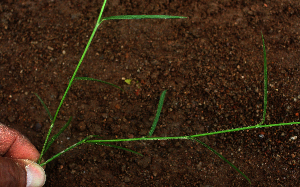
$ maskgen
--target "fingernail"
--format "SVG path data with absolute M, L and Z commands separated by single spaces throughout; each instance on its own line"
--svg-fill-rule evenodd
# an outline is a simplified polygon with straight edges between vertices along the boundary
M 45 183 L 46 177 L 44 169 L 41 166 L 34 162 L 32 162 L 26 166 L 25 167 L 27 174 L 27 182 L 26 187 L 42 187 Z

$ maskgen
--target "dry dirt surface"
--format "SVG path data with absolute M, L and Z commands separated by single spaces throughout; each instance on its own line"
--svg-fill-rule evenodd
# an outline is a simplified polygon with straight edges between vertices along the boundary
M 264 34 L 268 61 L 268 97 L 267 124 L 299 121 L 300 95 L 299 71 L 300 43 L 300 1 L 280 0 L 221 0 L 109 0 L 103 16 L 149 14 L 181 15 L 189 18 L 178 20 L 136 20 L 106 21 L 100 26 L 83 63 L 78 72 L 78 76 L 86 76 L 110 82 L 121 86 L 125 91 L 123 92 L 113 87 L 95 82 L 75 81 L 58 116 L 54 133 L 73 115 L 71 125 L 43 157 L 47 159 L 90 134 L 96 134 L 106 139 L 141 137 L 147 135 L 155 115 L 160 95 L 167 88 L 164 106 L 154 136 L 174 136 L 189 135 L 247 126 L 258 124 L 262 120 L 263 98 L 263 56 L 261 32 Z M 0 122 L 18 130 L 30 139 L 40 151 L 50 125 L 47 114 L 34 93 L 39 94 L 54 115 L 55 111 L 87 43 L 99 14 L 103 0 L 1 0 L 0 5 Z M 73 187 L 82 186 L 215 186 L 249 186 L 248 182 L 225 162 L 201 145 L 188 140 L 114 143 L 144 154 L 143 157 L 122 150 L 96 145 L 83 145 L 65 154 L 49 163 L 46 168 L 47 178 L 46 187 L 55 186 Z M 251 179 L 253 186 L 300 186 L 300 148 L 299 125 L 283 126 L 222 134 L 200 138 L 239 168 Z M 123 78 L 132 80 L 130 86 L 124 82 Z

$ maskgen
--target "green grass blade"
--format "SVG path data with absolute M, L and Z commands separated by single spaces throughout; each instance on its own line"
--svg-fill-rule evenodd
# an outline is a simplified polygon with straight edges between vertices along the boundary
M 78 146 L 86 142 L 87 140 L 96 137 L 93 135 L 91 135 L 87 137 L 73 145 L 64 150 L 57 154 L 52 157 L 46 161 L 40 164 L 40 166 L 43 166 L 47 164 L 56 158 L 60 156 L 66 152 L 76 147 L 77 146 Z
M 119 146 L 108 144 L 103 143 L 91 142 L 87 142 L 85 143 L 90 143 L 99 145 L 111 147 L 123 150 L 128 151 L 132 153 L 136 154 L 140 156 L 144 156 L 142 154 L 137 152 L 130 149 Z
M 262 36 L 263 47 L 264 61 L 264 105 L 263 114 L 263 118 L 262 125 L 265 121 L 266 116 L 267 102 L 267 87 L 268 83 L 267 72 L 267 61 L 266 52 L 264 40 L 263 35 L 261 32 Z
M 216 151 L 203 142 L 202 142 L 199 140 L 195 138 L 191 138 L 191 140 L 193 140 L 201 144 L 211 151 L 218 156 L 227 163 L 239 173 L 246 179 L 247 179 L 247 180 L 250 184 L 251 186 L 251 182 L 249 178 L 235 166 L 224 157 Z
M 158 106 L 157 112 L 153 123 L 151 128 L 149 132 L 149 135 L 147 136 L 151 137 L 155 129 L 160 116 L 160 115 L 163 105 L 164 100 L 167 90 L 166 91 L 165 89 L 161 95 Z
M 107 84 L 119 89 L 123 91 L 124 91 L 122 88 L 111 83 L 107 82 L 101 80 L 88 77 L 77 77 L 74 79 L 79 80 L 84 80 L 95 81 Z
M 72 119 L 72 117 L 70 117 L 67 123 L 61 128 L 59 132 L 52 137 L 50 141 L 49 140 L 46 146 L 45 151 L 46 152 L 48 150 L 53 143 L 59 136 L 63 131 L 64 133 L 64 131 L 69 125 Z
M 113 20 L 130 19 L 179 19 L 188 18 L 183 16 L 178 16 L 162 15 L 120 15 L 116 16 L 112 16 L 103 18 L 103 20 Z
M 41 98 L 40 98 L 38 94 L 34 93 L 36 96 L 40 101 L 47 113 L 51 121 L 53 121 L 53 118 L 48 108 Z

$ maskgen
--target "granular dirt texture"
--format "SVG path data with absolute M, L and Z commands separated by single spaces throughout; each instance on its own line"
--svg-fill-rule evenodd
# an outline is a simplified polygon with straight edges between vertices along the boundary
M 108 85 L 86 81 L 76 81 L 70 90 L 58 116 L 54 130 L 55 133 L 73 115 L 71 125 L 58 139 L 43 158 L 47 159 L 90 134 L 96 134 L 106 139 L 141 137 L 148 134 L 156 112 L 160 94 L 167 89 L 164 106 L 154 136 L 179 136 L 197 134 L 258 124 L 262 120 L 263 100 L 263 55 L 261 33 L 264 33 L 268 63 L 268 105 L 266 123 L 271 124 L 285 122 L 299 121 L 300 95 L 299 67 L 300 47 L 300 1 L 280 0 L 267 1 L 249 0 L 227 0 L 223 1 L 211 0 L 109 0 L 103 16 L 148 14 L 153 15 L 158 14 L 186 16 L 188 19 L 156 20 L 134 20 L 104 21 L 99 28 L 84 60 L 78 72 L 78 76 L 87 76 L 116 84 L 123 88 L 124 92 Z M 41 151 L 50 123 L 47 114 L 34 93 L 42 97 L 53 116 L 96 23 L 103 1 L 99 0 L 20 0 L 5 0 L 0 3 L 0 121 L 5 124 L 18 130 L 27 137 Z M 46 187 L 57 186 L 73 187 L 80 186 L 249 186 L 248 182 L 225 162 L 201 145 L 186 139 L 169 141 L 148 141 L 117 143 L 113 144 L 128 148 L 143 154 L 143 157 L 122 150 L 96 145 L 82 145 L 47 164 L 46 170 L 47 176 Z M 215 135 L 199 138 L 228 159 L 251 179 L 253 186 L 300 186 L 300 148 L 299 125 L 291 125 Z M 131 84 L 125 83 L 124 79 L 131 79 Z

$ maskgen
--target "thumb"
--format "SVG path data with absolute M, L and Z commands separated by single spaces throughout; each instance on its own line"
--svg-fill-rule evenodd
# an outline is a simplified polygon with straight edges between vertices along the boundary
M 44 185 L 46 178 L 45 172 L 44 172 L 43 168 L 36 163 L 32 161 L 25 159 L 12 159 L 4 157 L 0 157 L 0 186 L 3 187 L 40 187 Z

